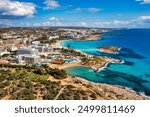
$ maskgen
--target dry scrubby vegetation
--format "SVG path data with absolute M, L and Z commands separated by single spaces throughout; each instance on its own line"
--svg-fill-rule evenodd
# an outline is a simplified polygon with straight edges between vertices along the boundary
M 0 80 L 1 84 L 0 85 L 0 98 L 2 99 L 7 96 L 9 100 L 10 99 L 27 99 L 31 100 L 39 98 L 37 97 L 38 95 L 43 96 L 47 94 L 54 95 L 56 93 L 57 93 L 57 89 L 60 89 L 61 87 L 59 84 L 59 83 L 47 81 L 48 77 L 47 75 L 38 75 L 32 72 L 30 72 L 26 70 L 15 70 L 11 71 L 1 71 Z M 56 90 L 49 90 L 51 87 Z
M 0 99 L 6 98 L 7 99 L 23 99 L 23 100 L 27 99 L 31 100 L 40 98 L 45 99 L 47 94 L 48 96 L 49 94 L 49 99 L 53 99 L 54 97 L 58 92 L 61 88 L 60 82 L 54 82 L 48 81 L 49 75 L 50 75 L 56 78 L 57 79 L 62 79 L 67 77 L 67 74 L 62 70 L 47 68 L 46 69 L 38 67 L 33 67 L 10 65 L 3 65 L 3 68 L 5 68 L 5 70 L 1 70 L 0 73 Z M 13 70 L 8 70 L 11 68 Z
M 94 65 L 102 65 L 106 63 L 106 62 L 105 58 L 101 57 L 94 57 L 96 56 L 89 58 L 83 58 L 85 59 L 81 61 L 83 61 L 82 64 L 84 66 L 91 66 L 92 67 Z
M 5 70 L 3 69 L 0 70 L 0 99 L 4 99 L 21 100 L 33 100 L 38 99 L 51 100 L 55 99 L 63 87 L 64 89 L 57 99 L 61 100 L 72 99 L 96 99 L 96 97 L 91 91 L 90 93 L 80 89 L 70 84 L 73 82 L 74 82 L 74 84 L 79 84 L 79 82 L 77 81 L 72 80 L 69 84 L 65 85 L 65 86 L 61 84 L 61 80 L 63 80 L 67 78 L 67 75 L 64 70 L 54 69 L 49 68 L 47 67 L 43 68 L 34 66 L 34 67 L 27 66 L 7 65 L 2 65 L 1 68 L 5 68 Z M 56 81 L 53 81 L 49 80 L 49 75 L 53 76 L 55 80 Z M 91 96 L 91 98 L 88 97 Z
M 76 57 L 80 56 L 81 57 L 86 58 L 86 55 L 82 54 L 82 53 L 70 48 L 71 49 L 67 49 L 63 48 L 62 47 L 61 52 L 63 55 L 68 55 Z

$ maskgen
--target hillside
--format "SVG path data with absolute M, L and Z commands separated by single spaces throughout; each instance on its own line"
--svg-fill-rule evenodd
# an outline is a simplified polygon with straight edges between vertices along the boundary
M 4 70 L 0 70 L 0 99 L 3 100 L 102 100 L 107 99 L 105 100 L 116 99 L 124 99 L 148 99 L 138 94 L 121 87 L 111 86 L 112 85 L 99 84 L 95 84 L 79 78 L 74 78 L 66 75 L 65 72 L 57 69 L 51 70 L 53 69 L 44 68 L 46 69 L 34 67 L 36 68 L 27 68 L 23 67 L 17 68 L 11 68 L 11 70 L 9 70 L 10 69 L 9 67 Z

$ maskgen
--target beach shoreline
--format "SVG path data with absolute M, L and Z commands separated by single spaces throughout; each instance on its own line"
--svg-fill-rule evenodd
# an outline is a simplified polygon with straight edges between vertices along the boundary
M 64 68 L 74 67 L 78 66 L 83 67 L 90 68 L 94 70 L 95 71 L 100 72 L 100 71 L 105 69 L 105 67 L 106 69 L 108 65 L 112 63 L 116 64 L 115 63 L 123 64 L 125 62 L 117 59 L 105 57 L 105 63 L 104 64 L 99 66 L 100 65 L 96 66 L 93 66 L 95 65 L 91 66 L 87 65 L 88 66 L 84 65 L 80 65 L 82 64 L 78 62 L 77 63 L 73 62 L 74 63 L 66 63 L 65 65 L 66 67 Z M 58 41 L 56 42 L 57 48 L 66 48 L 67 50 L 67 47 L 64 47 L 60 44 L 64 42 L 64 41 L 68 41 L 66 40 L 60 40 L 62 41 Z M 90 55 L 86 53 L 82 52 L 79 50 L 73 50 L 79 52 L 82 54 L 87 56 L 88 57 L 92 57 L 95 55 Z M 62 66 L 64 65 L 60 65 Z M 60 67 L 62 68 L 64 67 Z M 67 64 L 69 65 L 66 65 Z
M 65 69 L 73 67 L 77 67 L 90 68 L 96 72 L 99 72 L 105 69 L 105 67 L 106 69 L 108 65 L 111 64 L 121 64 L 125 63 L 122 61 L 118 61 L 117 63 L 117 59 L 112 60 L 114 59 L 108 59 L 107 62 L 106 60 L 104 64 L 99 66 L 100 65 L 96 66 L 92 65 L 94 66 L 82 65 L 82 62 L 77 62 L 65 63 L 61 65 L 51 65 L 56 67 L 53 68 L 64 69 Z
M 53 50 L 55 48 L 65 48 L 60 44 L 63 42 L 68 40 L 57 40 L 57 42 L 52 45 Z
M 85 40 L 97 40 L 101 39 L 100 36 L 101 38 L 101 34 L 96 34 L 92 35 L 88 36 L 90 37 L 85 38 Z

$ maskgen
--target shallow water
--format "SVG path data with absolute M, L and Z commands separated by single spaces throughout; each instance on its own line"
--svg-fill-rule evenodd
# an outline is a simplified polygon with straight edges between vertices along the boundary
M 66 41 L 62 43 L 61 42 L 62 46 L 67 47 L 68 43 L 71 47 L 71 48 L 79 50 L 86 53 L 98 56 L 107 56 L 117 58 L 125 61 L 125 64 L 110 64 L 107 68 L 100 72 L 95 72 L 91 69 L 89 68 L 75 67 L 66 69 L 67 73 L 73 76 L 78 76 L 86 79 L 93 82 L 100 83 L 104 83 L 108 84 L 124 86 L 132 89 L 138 92 L 144 93 L 145 95 L 150 96 L 150 51 L 149 47 L 150 43 L 150 29 L 132 29 L 128 30 L 115 30 L 111 32 L 106 33 L 117 34 L 113 36 L 106 36 L 102 37 L 105 39 L 101 40 L 89 41 Z M 109 46 L 109 45 L 121 47 L 122 48 L 120 52 L 120 54 L 116 55 L 108 54 L 99 52 L 98 48 L 104 46 Z

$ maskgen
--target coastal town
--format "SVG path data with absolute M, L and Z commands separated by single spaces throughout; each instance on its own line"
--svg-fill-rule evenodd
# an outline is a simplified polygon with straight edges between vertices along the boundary
M 46 64 L 50 66 L 51 67 L 56 66 L 53 64 L 60 64 L 62 68 L 62 63 L 68 63 L 68 65 L 70 65 L 69 63 L 79 63 L 84 62 L 88 67 L 87 63 L 91 60 L 88 60 L 88 62 L 85 62 L 87 58 L 94 58 L 93 56 L 73 50 L 68 44 L 66 48 L 62 47 L 60 43 L 65 40 L 96 40 L 100 38 L 101 33 L 105 31 L 106 30 L 94 29 L 73 29 L 63 28 L 45 29 L 41 28 L 37 29 L 31 28 L 27 29 L 19 28 L 10 29 L 5 28 L 5 30 L 1 30 L 0 52 L 1 59 L 0 60 L 1 64 L 6 64 L 27 65 L 39 65 Z M 93 64 L 90 64 L 91 68 L 93 68 L 97 70 L 103 66 L 108 62 L 119 62 L 121 61 L 117 60 L 106 58 L 100 58 L 102 62 L 97 67 L 91 66 Z M 77 53 L 81 53 L 79 56 L 75 55 L 73 55 Z M 68 53 L 66 52 L 64 51 L 68 51 Z
M 33 27 L 29 28 L 13 27 L 1 27 L 0 30 L 0 82 L 1 80 L 0 89 L 0 99 L 84 99 L 134 99 L 146 99 L 146 98 L 136 93 L 123 88 L 123 87 L 104 85 L 103 84 L 99 85 L 98 84 L 83 80 L 82 78 L 76 77 L 71 76 L 65 72 L 66 68 L 78 66 L 83 67 L 87 67 L 93 69 L 96 73 L 106 68 L 109 63 L 117 63 L 122 64 L 124 61 L 104 56 L 96 56 L 87 54 L 74 49 L 69 44 L 65 47 L 60 44 L 64 41 L 70 40 L 77 41 L 94 40 L 98 40 L 103 39 L 102 37 L 103 33 L 107 31 L 106 29 L 91 28 L 59 27 L 47 28 L 49 27 Z M 117 47 L 110 46 L 97 49 L 101 52 L 113 54 L 118 54 L 121 48 Z M 110 91 L 106 89 L 110 87 Z M 77 90 L 81 88 L 83 90 Z M 75 94 L 71 93 L 75 92 Z
M 91 30 L 87 29 L 86 30 L 80 29 L 65 29 L 61 28 L 55 29 L 45 29 L 41 28 L 37 29 L 32 28 L 26 29 L 27 28 L 22 29 L 22 28 L 15 29 L 5 28 L 6 29 L 1 29 L 0 42 L 0 49 L 1 63 L 6 63 L 15 64 L 19 64 L 23 65 L 28 64 L 34 64 L 54 63 L 61 60 L 62 63 L 68 60 L 65 59 L 75 59 L 79 61 L 80 61 L 79 58 L 73 58 L 73 56 L 66 55 L 66 56 L 61 53 L 62 49 L 58 43 L 63 40 L 74 39 L 74 40 L 81 39 L 90 38 L 90 35 L 94 33 L 95 37 L 98 32 L 96 29 Z

